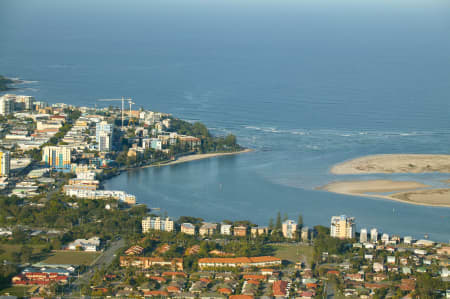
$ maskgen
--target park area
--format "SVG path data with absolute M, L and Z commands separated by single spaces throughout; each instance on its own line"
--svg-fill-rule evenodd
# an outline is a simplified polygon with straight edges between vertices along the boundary
M 92 264 L 95 260 L 101 253 L 95 252 L 70 251 L 69 251 L 59 251 L 55 252 L 51 252 L 45 259 L 41 261 L 41 263 L 50 264 L 60 264 L 81 265 L 88 265 Z
M 281 244 L 272 245 L 275 250 L 275 256 L 283 260 L 288 261 L 292 263 L 303 262 L 306 266 L 311 266 L 312 261 L 313 257 L 313 247 L 308 245 L 297 243 L 291 243 L 285 244 L 279 243 Z

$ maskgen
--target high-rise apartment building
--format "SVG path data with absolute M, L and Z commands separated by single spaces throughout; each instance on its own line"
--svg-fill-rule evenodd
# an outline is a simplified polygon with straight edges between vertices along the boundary
M 363 228 L 362 230 L 361 228 L 360 235 L 360 243 L 367 243 L 368 239 L 368 233 L 367 229 Z
M 342 215 L 340 216 L 333 216 L 331 219 L 331 236 L 334 237 L 342 239 L 347 239 L 356 237 L 355 236 L 355 219 L 352 217 L 347 217 L 346 215 Z
M 14 104 L 13 100 L 6 96 L 4 96 L 0 98 L 0 115 L 6 116 L 7 115 L 12 114 L 13 110 Z
M 47 146 L 43 148 L 42 161 L 46 163 L 49 166 L 56 169 L 69 169 L 71 162 L 71 156 L 72 148 L 65 146 Z
M 143 219 L 141 225 L 142 223 L 142 233 L 146 233 L 152 230 L 172 232 L 174 229 L 174 221 L 169 218 L 163 219 L 160 218 L 162 217 L 150 217 L 150 216 Z
M 376 228 L 372 228 L 370 232 L 371 242 L 376 243 L 378 240 L 378 232 Z
M 282 232 L 284 237 L 292 239 L 295 238 L 297 230 L 297 224 L 295 221 L 291 220 L 287 220 L 282 223 Z
M 96 124 L 96 135 L 97 149 L 101 152 L 107 152 L 111 151 L 112 147 L 113 133 L 113 126 L 112 124 L 108 124 L 105 120 Z
M 10 153 L 6 151 L 2 152 L 1 150 L 0 152 L 0 176 L 9 176 L 10 170 Z

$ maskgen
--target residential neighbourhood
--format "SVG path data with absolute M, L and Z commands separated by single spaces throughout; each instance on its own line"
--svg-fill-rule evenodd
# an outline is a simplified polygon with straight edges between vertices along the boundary
M 246 220 L 234 221 L 224 219 L 218 222 L 190 216 L 171 217 L 165 212 L 139 204 L 139 198 L 122 190 L 104 189 L 104 180 L 134 167 L 169 163 L 184 155 L 208 152 L 208 131 L 203 125 L 184 122 L 167 114 L 140 109 L 125 111 L 111 106 L 107 108 L 76 107 L 62 103 L 50 105 L 34 98 L 9 94 L 0 97 L 0 188 L 0 255 L 2 259 L 1 294 L 23 297 L 53 297 L 58 294 L 70 296 L 75 295 L 150 298 L 319 298 L 326 296 L 357 298 L 422 298 L 424 293 L 443 298 L 449 297 L 449 245 L 424 238 L 417 240 L 410 236 L 398 236 L 372 228 L 357 228 L 357 219 L 344 215 L 332 216 L 329 226 L 305 227 L 301 214 L 296 221 L 280 215 L 261 226 Z M 219 138 L 214 141 L 215 150 L 240 150 L 239 146 Z

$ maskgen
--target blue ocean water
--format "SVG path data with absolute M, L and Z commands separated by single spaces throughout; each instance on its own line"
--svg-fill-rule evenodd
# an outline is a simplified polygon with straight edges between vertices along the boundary
M 327 172 L 333 164 L 359 156 L 382 153 L 450 153 L 450 4 L 447 0 L 411 1 L 370 0 L 366 1 L 293 0 L 271 1 L 234 0 L 114 1 L 22 1 L 2 0 L 0 4 L 0 74 L 31 81 L 21 85 L 20 93 L 34 95 L 37 99 L 93 106 L 96 99 L 129 96 L 140 106 L 154 110 L 168 112 L 185 119 L 203 121 L 217 134 L 235 133 L 242 145 L 254 148 L 255 152 L 238 156 L 217 158 L 160 168 L 149 168 L 124 174 L 109 181 L 106 187 L 124 189 L 137 195 L 139 201 L 166 211 L 172 216 L 195 215 L 211 220 L 248 219 L 263 225 L 279 211 L 295 218 L 301 212 L 307 225 L 328 224 L 331 215 L 347 214 L 356 217 L 358 227 L 377 227 L 384 232 L 421 237 L 425 234 L 436 240 L 450 240 L 450 209 L 416 206 L 382 200 L 343 196 L 314 189 L 333 180 L 354 178 L 350 176 L 333 176 Z M 426 175 L 399 175 L 391 178 L 404 180 L 417 179 L 439 186 L 446 175 L 430 174 Z M 363 179 L 392 177 L 372 175 L 359 177 Z

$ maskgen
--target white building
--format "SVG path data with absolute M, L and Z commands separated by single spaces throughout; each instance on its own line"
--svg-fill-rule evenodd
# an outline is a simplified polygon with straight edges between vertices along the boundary
M 10 157 L 10 153 L 6 151 L 2 152 L 1 150 L 0 152 L 0 176 L 5 177 L 9 176 L 10 170 L 10 163 L 11 165 Z
M 342 215 L 340 216 L 333 216 L 331 219 L 331 237 L 339 238 L 341 239 L 345 239 L 354 238 L 355 236 L 355 219 L 352 217 L 347 217 L 346 215 Z
M 10 98 L 5 95 L 6 96 L 1 97 L 0 100 L 0 115 L 6 116 L 7 115 L 11 114 L 13 111 L 13 102 Z
M 224 235 L 231 235 L 231 231 L 232 225 L 226 224 L 221 224 L 220 229 L 221 234 Z
M 297 224 L 295 221 L 291 220 L 287 220 L 282 223 L 282 232 L 284 237 L 287 238 L 291 239 L 295 238 L 297 230 Z
M 113 131 L 113 126 L 112 124 L 108 124 L 105 120 L 96 124 L 96 135 L 97 149 L 101 152 L 108 152 L 112 149 Z
M 363 228 L 362 230 L 361 228 L 360 235 L 360 241 L 358 242 L 363 243 L 367 243 L 368 239 L 368 234 L 367 229 Z
M 100 246 L 100 239 L 97 237 L 93 237 L 89 239 L 78 239 L 67 245 L 67 249 L 70 250 L 81 250 L 90 252 L 94 252 L 98 250 Z
M 378 240 L 378 230 L 376 228 L 372 228 L 370 232 L 371 240 L 371 242 L 376 243 Z
M 387 243 L 389 242 L 389 234 L 385 233 L 383 233 L 381 239 L 382 242 L 386 244 Z
M 142 233 L 146 233 L 152 230 L 172 232 L 174 229 L 174 221 L 167 217 L 166 219 L 161 219 L 161 217 L 153 217 L 147 216 L 149 217 L 144 218 L 141 223 L 142 227 Z

